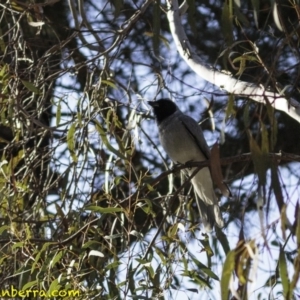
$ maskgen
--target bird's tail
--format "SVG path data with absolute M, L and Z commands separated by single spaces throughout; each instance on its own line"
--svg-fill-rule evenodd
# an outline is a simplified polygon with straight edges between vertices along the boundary
M 195 194 L 197 204 L 199 211 L 200 217 L 207 232 L 210 232 L 215 224 L 219 227 L 223 227 L 224 223 L 220 209 L 218 203 L 219 202 L 214 190 L 212 179 L 210 172 L 208 168 L 203 168 L 192 178 L 191 182 L 193 186 Z M 190 175 L 194 172 L 195 168 L 187 171 L 187 174 Z
M 218 205 L 219 204 L 209 205 L 208 205 L 201 200 L 196 196 L 196 200 L 200 216 L 200 218 L 202 222 L 206 232 L 211 232 L 214 226 L 215 225 L 216 225 L 221 228 L 224 226 L 224 223 L 220 209 Z

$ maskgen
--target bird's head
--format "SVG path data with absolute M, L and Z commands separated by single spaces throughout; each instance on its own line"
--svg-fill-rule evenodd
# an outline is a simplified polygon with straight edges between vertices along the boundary
M 161 100 L 153 101 L 149 101 L 148 103 L 153 109 L 154 114 L 158 123 L 162 122 L 165 119 L 175 113 L 178 109 L 177 105 L 172 101 L 169 99 L 159 99 Z

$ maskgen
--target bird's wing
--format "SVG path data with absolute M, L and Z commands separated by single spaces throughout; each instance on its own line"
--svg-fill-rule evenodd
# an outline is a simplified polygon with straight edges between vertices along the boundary
M 183 114 L 181 117 L 181 120 L 183 125 L 186 129 L 189 134 L 190 134 L 197 145 L 206 158 L 209 159 L 210 157 L 210 151 L 203 134 L 202 130 L 196 121 L 192 118 L 188 116 Z
M 210 151 L 203 134 L 202 130 L 196 121 L 190 117 L 184 114 L 181 118 L 182 122 L 183 125 L 192 137 L 199 148 L 206 158 L 209 159 L 210 157 Z M 220 182 L 217 186 L 225 197 L 230 197 L 231 195 L 230 189 L 228 187 L 226 183 L 222 182 Z

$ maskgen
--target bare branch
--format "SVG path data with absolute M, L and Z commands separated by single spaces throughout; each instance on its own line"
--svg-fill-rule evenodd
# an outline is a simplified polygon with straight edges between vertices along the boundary
M 168 11 L 167 15 L 169 22 L 171 32 L 178 51 L 181 56 L 196 73 L 204 79 L 231 94 L 247 97 L 257 102 L 264 104 L 270 103 L 274 109 L 282 111 L 300 123 L 300 103 L 293 99 L 288 99 L 278 93 L 267 90 L 264 86 L 238 80 L 229 75 L 218 70 L 204 63 L 192 48 L 181 23 L 181 10 L 178 6 L 178 0 L 167 0 Z
M 176 173 L 183 169 L 195 167 L 198 167 L 198 171 L 199 170 L 210 165 L 209 159 L 201 162 L 191 161 L 184 164 L 178 164 L 174 165 L 170 170 L 165 171 L 159 175 L 151 181 L 151 186 L 153 187 L 163 180 L 164 178 L 173 173 Z M 300 156 L 288 153 L 282 153 L 268 153 L 267 157 L 272 161 L 278 161 L 276 162 L 283 161 L 300 162 Z M 221 158 L 220 161 L 221 165 L 225 166 L 230 164 L 245 161 L 249 161 L 253 158 L 251 153 L 245 153 L 243 154 L 225 158 Z M 142 187 L 136 193 L 130 197 L 136 197 L 143 191 L 147 190 L 149 186 L 145 185 Z M 119 202 L 122 203 L 128 201 L 128 197 Z

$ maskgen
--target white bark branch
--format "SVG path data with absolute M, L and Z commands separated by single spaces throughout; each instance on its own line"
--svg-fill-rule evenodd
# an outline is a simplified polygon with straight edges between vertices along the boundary
M 180 11 L 177 0 L 166 0 L 168 8 L 167 17 L 169 21 L 170 29 L 172 35 L 178 51 L 181 56 L 194 71 L 201 77 L 211 83 L 228 92 L 228 93 L 249 98 L 257 102 L 265 104 L 268 102 L 276 109 L 284 112 L 296 120 L 300 123 L 300 103 L 293 99 L 288 99 L 278 93 L 267 90 L 264 86 L 238 80 L 227 74 L 213 68 L 204 63 L 192 48 L 181 23 Z

